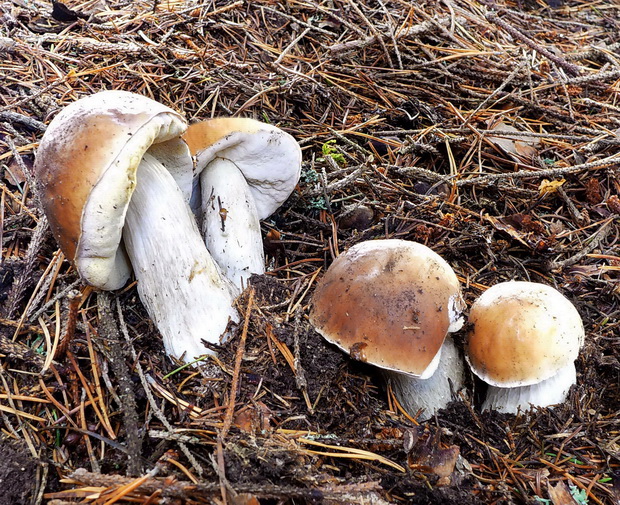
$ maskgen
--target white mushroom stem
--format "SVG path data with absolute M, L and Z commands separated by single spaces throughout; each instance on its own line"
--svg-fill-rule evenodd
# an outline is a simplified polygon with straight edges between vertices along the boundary
M 232 286 L 223 276 L 204 245 L 193 216 L 181 192 L 170 174 L 156 158 L 145 153 L 137 172 L 137 183 L 127 210 L 123 234 L 125 246 L 138 282 L 138 292 L 143 303 L 162 335 L 166 352 L 189 361 L 198 356 L 209 352 L 202 343 L 202 339 L 217 344 L 226 330 L 229 320 L 238 321 L 239 317 L 233 306 L 234 295 Z
M 558 404 L 564 402 L 571 386 L 576 383 L 576 371 L 575 366 L 573 362 L 562 368 L 552 377 L 536 384 L 525 386 L 509 387 L 498 387 L 489 385 L 482 410 L 493 409 L 503 413 L 511 413 L 516 414 L 518 410 L 525 411 L 529 410 L 532 405 L 542 407 Z
M 252 274 L 263 274 L 265 270 L 265 261 L 258 213 L 248 184 L 242 173 L 232 161 L 221 158 L 216 158 L 205 167 L 200 176 L 202 199 L 202 229 L 207 249 L 220 267 L 223 273 L 240 291 L 247 287 L 247 281 Z
M 417 421 L 425 421 L 432 417 L 437 410 L 445 408 L 452 398 L 452 391 L 457 392 L 464 384 L 464 366 L 463 361 L 451 337 L 447 336 L 439 352 L 439 359 L 434 372 L 427 378 L 423 378 L 434 364 L 433 362 L 420 378 L 392 371 L 386 372 L 386 376 L 391 380 L 392 388 L 397 400 L 410 415 L 414 416 L 422 409 Z

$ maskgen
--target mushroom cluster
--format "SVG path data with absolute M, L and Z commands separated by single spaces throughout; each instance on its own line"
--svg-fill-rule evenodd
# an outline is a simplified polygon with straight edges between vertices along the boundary
M 216 120 L 190 127 L 179 113 L 149 98 L 124 91 L 104 91 L 79 100 L 64 108 L 49 125 L 38 148 L 35 165 L 39 195 L 53 233 L 62 250 L 86 283 L 103 290 L 116 290 L 126 283 L 132 271 L 137 279 L 140 298 L 162 335 L 167 353 L 188 361 L 207 352 L 202 340 L 216 344 L 226 333 L 229 322 L 237 322 L 239 317 L 233 303 L 249 274 L 265 272 L 258 220 L 267 217 L 285 200 L 297 183 L 301 168 L 300 147 L 291 136 L 274 127 L 251 120 Z M 202 212 L 204 239 L 199 231 L 190 201 Z M 213 208 L 219 213 L 220 233 L 213 239 L 214 221 Z M 257 169 L 247 171 L 253 160 Z M 249 183 L 240 181 L 244 173 Z
M 337 257 L 319 283 L 312 298 L 310 321 L 321 335 L 356 359 L 379 367 L 391 382 L 396 398 L 406 411 L 420 420 L 426 420 L 437 410 L 444 407 L 464 384 L 464 366 L 459 351 L 448 334 L 460 329 L 463 323 L 461 315 L 464 305 L 457 277 L 447 262 L 426 246 L 402 240 L 376 240 L 359 243 Z M 531 405 L 543 407 L 563 402 L 571 385 L 576 382 L 575 362 L 584 339 L 583 323 L 575 307 L 559 292 L 546 285 L 528 282 L 505 282 L 488 289 L 472 306 L 469 318 L 466 358 L 474 374 L 490 385 L 482 408 L 511 413 L 529 409 Z
M 62 110 L 50 124 L 38 148 L 35 165 L 39 195 L 57 242 L 85 282 L 102 290 L 120 289 L 134 272 L 142 302 L 161 333 L 167 353 L 189 361 L 207 352 L 203 342 L 217 343 L 226 336 L 230 324 L 240 320 L 233 302 L 253 274 L 265 273 L 265 261 L 259 224 L 285 201 L 296 186 L 301 172 L 301 151 L 297 142 L 281 129 L 251 119 L 217 118 L 189 126 L 179 113 L 148 98 L 124 91 L 104 91 L 77 101 Z M 462 328 L 464 304 L 457 276 L 447 262 L 423 244 L 393 239 L 361 242 L 336 258 L 313 293 L 310 321 L 324 337 L 357 359 L 382 368 L 400 404 L 410 413 L 424 420 L 448 403 L 464 383 L 464 362 L 449 334 Z M 489 288 L 471 307 L 465 357 L 475 375 L 489 385 L 483 408 L 511 412 L 563 402 L 576 377 L 574 362 L 584 341 L 583 323 L 575 307 L 550 286 L 526 282 L 507 282 Z

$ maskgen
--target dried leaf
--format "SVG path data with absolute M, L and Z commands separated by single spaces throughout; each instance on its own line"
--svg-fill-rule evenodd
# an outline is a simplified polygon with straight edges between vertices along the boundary
M 54 19 L 61 22 L 74 22 L 81 18 L 84 19 L 88 19 L 88 16 L 84 14 L 69 8 L 63 2 L 52 1 L 53 9 L 51 14 Z
M 419 453 L 409 457 L 409 468 L 420 470 L 424 473 L 430 473 L 442 478 L 449 477 L 453 473 L 460 451 L 459 447 L 454 445 L 444 449 L 436 446 L 431 448 L 427 447 Z
M 527 247 L 529 247 L 528 243 L 524 239 L 521 234 L 517 231 L 515 227 L 511 225 L 506 223 L 501 220 L 489 215 L 485 215 L 484 219 L 490 222 L 494 228 L 500 231 L 507 233 L 511 237 Z
M 508 234 L 512 238 L 531 249 L 538 251 L 551 247 L 555 240 L 554 236 L 550 236 L 545 226 L 540 222 L 525 214 L 516 214 L 502 218 L 496 218 L 488 215 L 484 215 L 484 219 L 490 222 L 496 229 Z
M 537 139 L 526 139 L 525 137 L 505 135 L 497 136 L 488 135 L 488 140 L 499 147 L 514 158 L 519 159 L 519 158 L 532 159 L 537 153 L 537 148 L 540 143 Z M 489 129 L 495 131 L 520 133 L 522 131 L 501 121 L 489 120 L 488 125 Z
M 554 505 L 579 505 L 573 497 L 565 483 L 563 481 L 559 481 L 556 486 L 549 485 L 548 489 L 549 495 Z
M 6 173 L 7 179 L 12 185 L 18 186 L 22 184 L 26 181 L 26 177 L 22 169 L 18 163 L 13 160 L 9 164 L 6 168 Z
M 444 447 L 440 444 L 438 436 L 430 433 L 427 429 L 419 427 L 417 430 L 409 430 L 404 445 L 405 449 L 408 450 L 408 466 L 412 469 L 428 474 L 437 475 L 440 479 L 437 484 L 442 485 L 451 483 L 449 477 L 453 474 L 460 451 L 459 447 L 455 445 Z
M 565 179 L 550 181 L 545 179 L 540 183 L 539 188 L 539 197 L 548 194 L 552 194 L 557 192 L 558 188 L 562 186 L 566 181 Z
M 271 430 L 272 411 L 262 402 L 258 401 L 253 404 L 244 407 L 234 414 L 234 424 L 241 430 L 248 433 L 266 432 Z
M 259 500 L 253 494 L 247 493 L 241 493 L 234 496 L 230 496 L 230 498 L 232 505 L 260 505 Z

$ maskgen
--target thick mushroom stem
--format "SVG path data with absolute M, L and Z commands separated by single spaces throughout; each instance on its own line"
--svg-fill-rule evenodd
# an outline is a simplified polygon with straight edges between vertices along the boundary
M 200 176 L 202 199 L 202 230 L 207 248 L 225 276 L 241 291 L 246 287 L 248 278 L 253 274 L 263 274 L 265 270 L 263 246 L 257 209 L 248 184 L 242 173 L 231 160 L 220 158 L 216 158 L 205 167 Z
M 489 385 L 482 410 L 493 409 L 503 413 L 509 413 L 516 414 L 519 410 L 524 411 L 529 410 L 531 406 L 546 407 L 564 402 L 571 386 L 576 383 L 576 371 L 575 366 L 573 361 L 559 370 L 554 376 L 535 384 L 525 386 L 509 387 L 498 387 Z
M 180 190 L 169 173 L 157 159 L 147 153 L 140 163 L 137 173 L 137 183 L 128 207 L 123 232 L 124 243 L 138 283 L 138 292 L 143 303 L 162 335 L 166 352 L 189 361 L 198 356 L 208 352 L 201 340 L 218 344 L 230 320 L 237 322 L 239 318 L 233 306 L 233 288 L 223 276 L 204 245 L 193 216 Z
M 439 358 L 437 363 L 433 361 L 421 377 L 417 377 L 393 371 L 384 373 L 391 382 L 394 394 L 401 405 L 410 415 L 414 416 L 421 411 L 417 418 L 418 421 L 425 421 L 432 417 L 437 410 L 445 408 L 452 398 L 452 392 L 456 392 L 463 387 L 465 373 L 463 361 L 451 337 L 447 336 L 438 354 Z M 428 373 L 432 373 L 428 378 L 424 378 Z M 436 369 L 432 371 L 434 365 Z

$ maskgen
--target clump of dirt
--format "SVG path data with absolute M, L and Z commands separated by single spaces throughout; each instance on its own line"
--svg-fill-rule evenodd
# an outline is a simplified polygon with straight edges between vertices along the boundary
M 458 504 L 461 505 L 480 505 L 481 501 L 472 492 L 472 488 L 475 484 L 474 479 L 470 478 L 458 485 L 436 487 L 424 482 L 419 475 L 400 478 L 392 474 L 385 477 L 382 481 L 382 486 L 391 492 L 407 499 L 409 503 L 416 503 L 432 505 Z
M 0 466 L 0 505 L 24 505 L 29 503 L 32 498 L 35 491 L 35 486 L 38 462 L 31 455 L 25 443 L 2 439 L 0 442 L 0 460 L 2 463 Z

